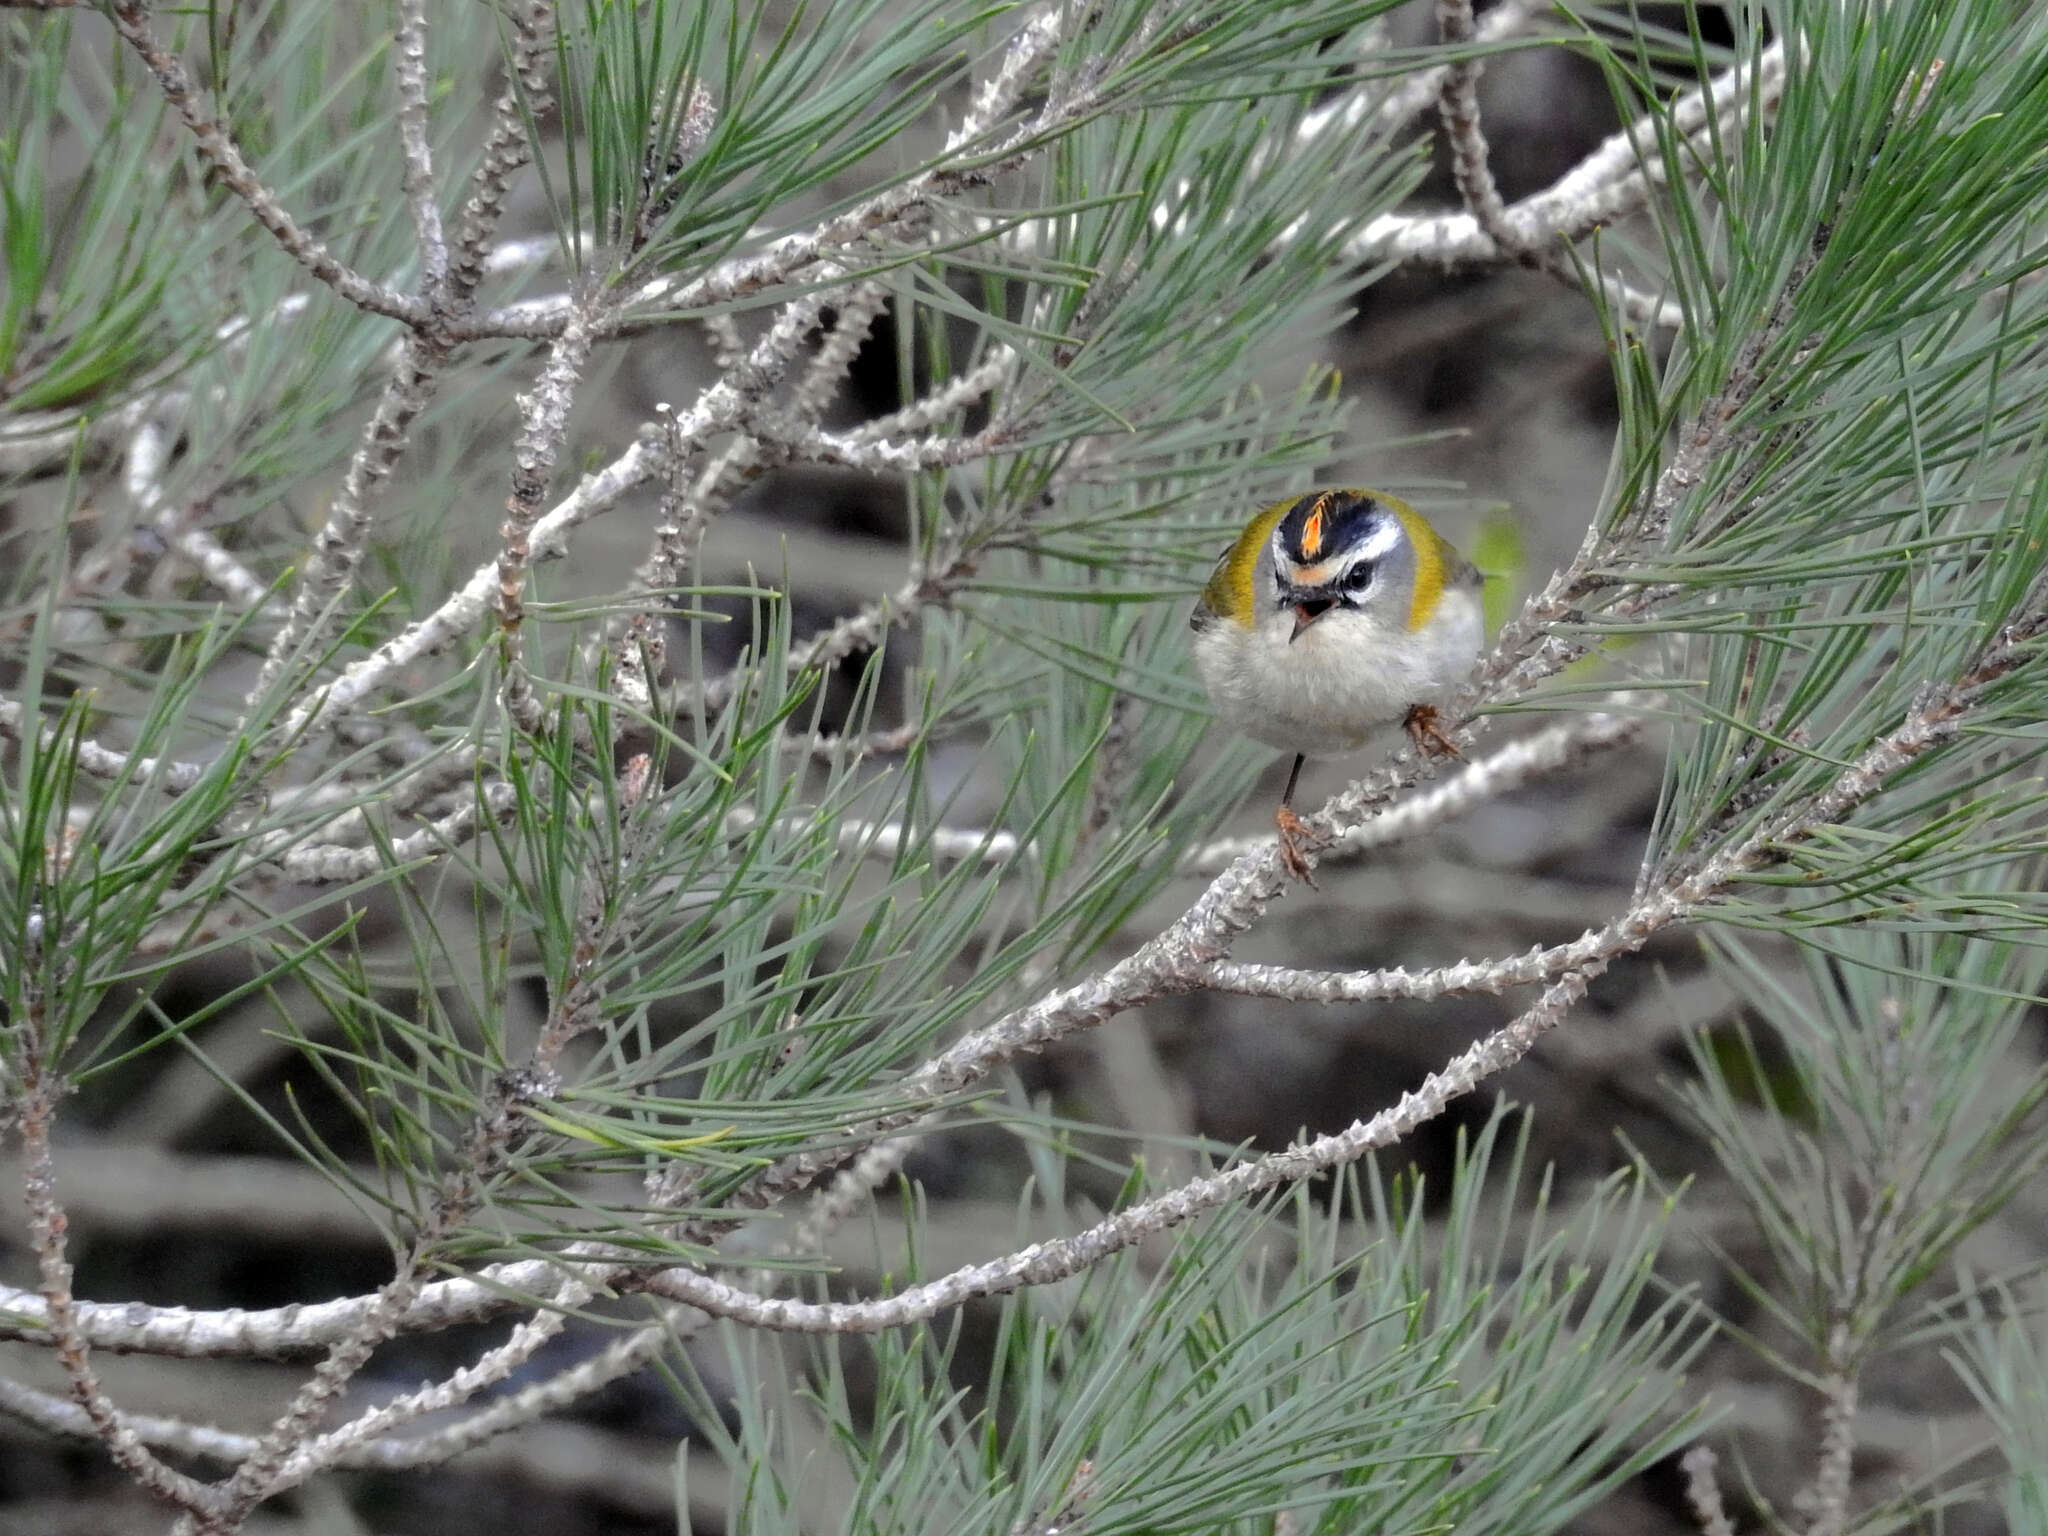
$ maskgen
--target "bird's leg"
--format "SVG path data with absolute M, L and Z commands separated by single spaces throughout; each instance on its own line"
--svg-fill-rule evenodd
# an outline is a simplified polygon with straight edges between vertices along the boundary
M 1297 753 L 1275 818 L 1279 833 L 1279 848 L 1283 863 L 1289 874 L 1316 889 L 1311 867 L 1303 852 L 1303 845 L 1311 841 L 1314 835 L 1292 808 L 1291 802 L 1305 759 L 1304 755 Z
M 1404 729 L 1418 752 L 1429 757 L 1459 757 L 1463 754 L 1441 727 L 1439 712 L 1433 705 L 1415 704 L 1410 707 L 1404 720 Z

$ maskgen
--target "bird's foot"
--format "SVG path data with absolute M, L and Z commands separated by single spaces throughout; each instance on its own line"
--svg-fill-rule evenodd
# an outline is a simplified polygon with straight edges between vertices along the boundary
M 1275 819 L 1279 832 L 1278 844 L 1283 864 L 1290 875 L 1314 889 L 1320 889 L 1312 874 L 1312 867 L 1305 855 L 1304 848 L 1313 846 L 1317 839 L 1312 831 L 1290 807 L 1283 805 L 1276 811 Z
M 1456 744 L 1441 728 L 1439 711 L 1433 705 L 1417 704 L 1410 707 L 1402 725 L 1418 753 L 1430 757 L 1462 757 Z

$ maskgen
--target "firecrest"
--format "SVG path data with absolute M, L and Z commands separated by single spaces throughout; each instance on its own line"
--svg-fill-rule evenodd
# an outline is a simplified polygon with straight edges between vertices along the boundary
M 1381 726 L 1400 718 L 1421 750 L 1455 751 L 1436 726 L 1436 706 L 1457 687 L 1478 654 L 1483 638 L 1480 574 L 1410 506 L 1393 496 L 1365 489 L 1332 489 L 1273 504 L 1256 514 L 1218 561 L 1191 620 L 1197 666 L 1216 710 L 1227 722 L 1257 739 L 1296 754 L 1276 818 L 1283 858 L 1291 873 L 1308 880 L 1309 868 L 1300 848 L 1307 832 L 1290 802 L 1305 758 L 1355 752 Z

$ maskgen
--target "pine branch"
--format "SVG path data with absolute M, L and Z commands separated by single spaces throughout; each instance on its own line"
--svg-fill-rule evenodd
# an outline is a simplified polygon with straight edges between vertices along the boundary
M 406 449 L 412 427 L 433 401 L 439 374 L 455 351 L 454 324 L 468 313 L 481 274 L 483 253 L 495 233 L 510 178 L 529 157 L 524 112 L 543 108 L 548 98 L 547 57 L 553 34 L 553 9 L 547 0 L 534 0 L 515 14 L 514 72 L 524 91 L 508 86 L 497 101 L 493 125 L 458 228 L 454 250 L 438 279 L 424 274 L 425 298 L 351 463 L 297 591 L 290 616 L 273 640 L 247 702 L 252 706 L 272 688 L 301 649 L 311 649 L 335 620 L 364 554 L 377 504 Z M 408 69 L 406 39 L 398 50 L 401 71 Z M 417 181 L 422 171 L 416 163 L 407 173 Z
M 368 311 L 416 325 L 427 318 L 427 308 L 420 300 L 368 280 L 335 257 L 328 248 L 301 228 L 274 193 L 261 182 L 228 132 L 205 112 L 201 98 L 177 56 L 162 44 L 151 28 L 152 8 L 145 0 L 118 0 L 106 11 L 119 34 L 144 61 L 167 99 L 193 136 L 195 147 L 222 182 L 247 207 L 251 215 L 297 263 L 346 301 Z
M 1369 221 L 1347 247 L 1347 255 L 1358 261 L 1416 261 L 1446 266 L 1518 259 L 1515 253 L 1552 247 L 1561 241 L 1575 241 L 1644 207 L 1665 177 L 1665 161 L 1658 152 L 1658 128 L 1667 121 L 1685 153 L 1698 164 L 1711 164 L 1712 146 L 1737 134 L 1750 105 L 1766 115 L 1774 109 L 1786 79 L 1783 43 L 1765 48 L 1754 65 L 1744 61 L 1716 76 L 1704 86 L 1678 95 L 1667 109 L 1644 115 L 1610 136 L 1550 186 L 1499 209 L 1492 230 L 1472 211 L 1430 215 L 1386 214 Z

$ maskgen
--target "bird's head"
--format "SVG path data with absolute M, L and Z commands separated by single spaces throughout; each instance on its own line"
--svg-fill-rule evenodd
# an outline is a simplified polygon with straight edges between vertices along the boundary
M 1430 584 L 1434 590 L 1418 593 L 1419 562 L 1415 524 L 1426 530 L 1419 515 L 1394 498 L 1363 491 L 1331 490 L 1305 496 L 1291 504 L 1274 527 L 1269 548 L 1271 574 L 1257 600 L 1292 617 L 1295 640 L 1319 623 L 1368 624 L 1395 632 L 1422 628 L 1441 593 L 1441 578 Z

